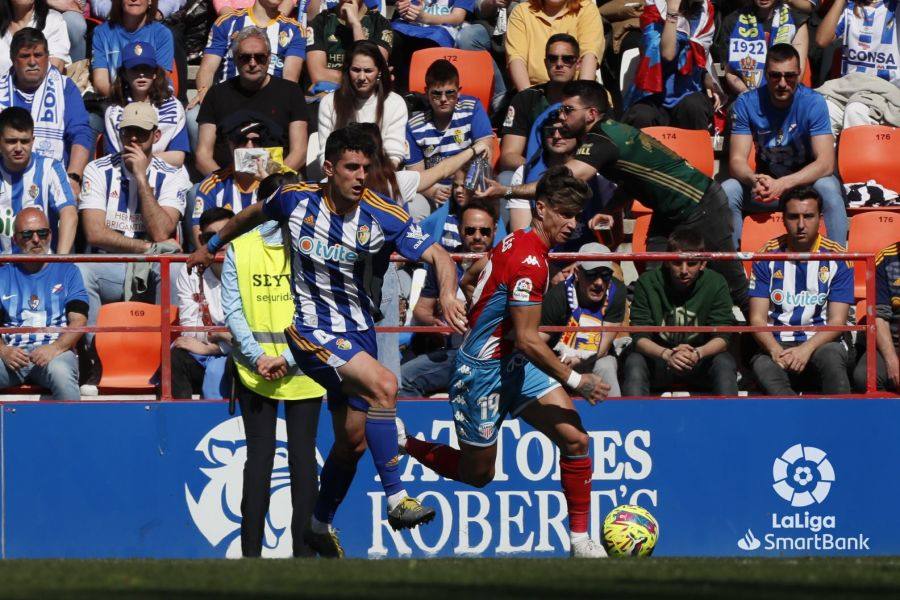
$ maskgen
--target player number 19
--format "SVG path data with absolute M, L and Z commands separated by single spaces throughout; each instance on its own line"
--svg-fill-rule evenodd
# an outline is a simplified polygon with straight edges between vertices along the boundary
M 494 417 L 497 413 L 499 405 L 499 393 L 493 393 L 478 400 L 481 410 L 481 420 L 485 421 Z

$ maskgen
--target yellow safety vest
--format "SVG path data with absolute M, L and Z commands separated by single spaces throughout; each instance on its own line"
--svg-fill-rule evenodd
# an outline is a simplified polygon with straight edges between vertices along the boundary
M 283 244 L 270 245 L 265 242 L 258 229 L 237 238 L 232 243 L 239 290 L 244 315 L 254 337 L 268 356 L 280 356 L 288 346 L 284 330 L 292 324 L 295 308 L 292 296 L 290 278 L 291 272 Z M 234 360 L 241 381 L 248 389 L 262 396 L 278 400 L 302 400 L 322 397 L 325 393 L 324 389 L 306 375 L 289 375 L 270 382 L 239 360 Z

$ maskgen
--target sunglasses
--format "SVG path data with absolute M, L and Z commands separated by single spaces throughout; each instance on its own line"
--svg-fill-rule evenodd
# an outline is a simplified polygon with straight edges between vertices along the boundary
M 451 99 L 457 97 L 458 93 L 458 90 L 432 90 L 428 93 L 432 99 L 438 100 L 444 97 Z
M 259 64 L 267 63 L 269 60 L 269 55 L 264 53 L 242 53 L 237 56 L 237 60 L 242 63 L 247 64 L 252 60 Z
M 546 62 L 550 64 L 555 64 L 561 61 L 564 65 L 569 66 L 573 66 L 577 61 L 577 56 L 568 54 L 564 55 L 548 54 L 545 58 Z
M 590 270 L 583 270 L 584 277 L 589 280 L 594 280 L 599 278 L 607 282 L 613 278 L 613 272 L 607 268 L 601 267 L 596 269 Z
M 591 107 L 574 107 L 570 105 L 562 105 L 559 110 L 562 114 L 568 115 L 581 110 L 587 110 Z
M 464 227 L 464 234 L 467 236 L 471 236 L 478 232 L 485 238 L 493 233 L 493 229 L 489 227 Z
M 51 232 L 49 228 L 41 228 L 43 229 L 29 230 L 25 230 L 21 231 L 17 234 L 22 240 L 26 241 L 31 240 L 36 233 L 40 240 L 44 240 L 49 237 Z
M 799 76 L 799 72 L 787 72 L 769 71 L 766 76 L 769 80 L 776 81 L 782 79 L 788 82 L 796 81 Z
M 127 127 L 120 130 L 121 136 L 128 140 L 134 139 L 140 142 L 143 142 L 149 139 L 153 132 L 154 131 L 143 129 L 139 127 Z
M 541 128 L 541 134 L 543 138 L 552 138 L 558 135 L 561 137 L 565 137 L 561 127 L 554 125 L 546 125 Z

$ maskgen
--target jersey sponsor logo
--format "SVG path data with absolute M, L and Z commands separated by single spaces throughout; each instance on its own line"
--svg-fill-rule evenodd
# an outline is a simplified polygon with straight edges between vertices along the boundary
M 308 236 L 302 236 L 298 242 L 298 246 L 301 253 L 310 256 L 320 258 L 326 261 L 345 262 L 356 262 L 359 254 L 339 244 L 329 245 L 320 239 L 315 239 Z
M 888 68 L 896 66 L 895 59 L 890 53 L 867 50 L 858 50 L 848 47 L 847 52 L 848 59 L 873 65 L 883 66 Z
M 363 225 L 358 228 L 357 235 L 357 240 L 359 244 L 364 245 L 369 241 L 370 237 L 370 230 L 367 225 Z
M 593 143 L 587 143 L 580 146 L 576 152 L 576 156 L 586 156 L 590 155 L 592 149 Z
M 523 264 L 531 265 L 536 267 L 540 266 L 537 258 L 533 255 L 529 255 L 523 260 Z
M 527 278 L 521 278 L 515 283 L 512 295 L 513 300 L 525 302 L 530 299 L 533 286 L 531 279 Z
M 503 127 L 506 128 L 511 127 L 513 124 L 515 116 L 515 107 L 510 106 L 507 112 L 505 119 L 503 123 Z
M 814 293 L 804 290 L 798 293 L 780 289 L 776 289 L 771 292 L 770 297 L 772 302 L 783 307 L 799 306 L 804 307 L 820 305 L 824 305 L 827 299 L 827 293 Z

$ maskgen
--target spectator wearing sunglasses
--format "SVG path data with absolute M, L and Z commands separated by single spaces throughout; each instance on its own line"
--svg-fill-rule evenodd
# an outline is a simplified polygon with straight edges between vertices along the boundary
M 275 123 L 284 134 L 276 145 L 284 148 L 284 166 L 298 172 L 305 166 L 307 143 L 307 112 L 305 98 L 301 87 L 297 83 L 269 74 L 271 46 L 266 30 L 259 27 L 247 27 L 234 34 L 231 47 L 238 67 L 238 75 L 211 87 L 203 99 L 197 119 L 199 126 L 199 141 L 195 148 L 196 168 L 204 175 L 208 175 L 232 163 L 232 154 L 229 150 L 223 125 L 229 116 L 241 110 L 255 111 Z
M 431 168 L 446 158 L 458 154 L 480 140 L 488 141 L 493 134 L 489 118 L 477 98 L 461 94 L 458 71 L 448 60 L 440 59 L 431 64 L 425 73 L 426 93 L 429 105 L 427 110 L 413 113 L 408 120 L 406 134 L 409 151 L 408 169 L 422 171 Z M 424 195 L 434 209 L 447 202 L 451 194 L 450 181 L 445 180 L 424 191 Z M 491 158 L 489 151 L 486 157 L 489 163 Z
M 544 297 L 542 304 L 541 326 L 570 326 L 593 327 L 604 325 L 617 326 L 624 322 L 626 306 L 626 287 L 623 281 L 614 275 L 616 267 L 613 262 L 601 260 L 585 260 L 577 263 L 571 275 L 551 288 Z M 612 348 L 617 332 L 584 332 L 578 331 L 559 334 L 541 334 L 558 355 L 561 361 L 579 373 L 593 373 L 610 385 L 609 397 L 621 397 L 617 373 L 617 360 Z M 578 251 L 582 253 L 610 253 L 610 248 L 595 242 L 583 245 Z
M 184 332 L 174 340 L 171 351 L 172 362 L 172 393 L 176 399 L 190 399 L 193 393 L 199 393 L 204 398 L 219 399 L 229 390 L 222 390 L 227 358 L 231 351 L 232 335 L 227 332 Z M 190 272 L 186 268 L 180 271 L 176 284 L 179 324 L 185 327 L 220 326 L 225 324 L 225 316 L 221 296 L 223 263 L 215 262 L 200 275 L 196 269 Z M 200 243 L 205 244 L 235 215 L 230 209 L 216 207 L 206 211 L 199 217 Z
M 740 95 L 733 108 L 729 156 L 729 169 L 732 177 L 721 185 L 729 200 L 735 247 L 739 247 L 742 230 L 743 218 L 746 213 L 773 212 L 777 210 L 780 197 L 791 188 L 811 185 L 823 199 L 824 217 L 829 238 L 841 244 L 847 242 L 848 220 L 840 181 L 833 175 L 835 164 L 834 140 L 825 99 L 818 93 L 800 84 L 801 60 L 795 48 L 789 44 L 777 44 L 769 49 L 765 60 L 765 84 Z M 750 168 L 750 151 L 755 151 L 755 168 Z
M 400 365 L 401 373 L 399 395 L 403 397 L 423 397 L 448 390 L 456 355 L 462 337 L 457 334 L 446 336 L 437 333 L 437 342 L 432 334 L 415 334 L 412 346 L 425 345 L 433 348 Z M 460 227 L 461 245 L 453 251 L 460 252 L 485 252 L 493 247 L 496 232 L 497 212 L 493 206 L 479 202 L 471 202 L 462 209 Z M 445 325 L 438 301 L 439 287 L 434 269 L 426 265 L 426 278 L 419 298 L 413 309 L 413 325 Z M 457 263 L 457 274 L 460 279 L 471 263 Z
M 35 263 L 8 263 L 0 266 L 0 289 L 4 290 L 0 303 L 0 323 L 4 327 L 84 327 L 87 321 L 88 303 L 80 272 L 72 263 Z M 78 382 L 78 362 L 73 350 L 82 333 L 34 333 L 30 334 L 4 334 L 0 339 L 0 389 L 30 383 L 48 388 L 55 400 L 81 400 Z M 45 213 L 37 207 L 27 207 L 17 215 L 14 225 L 14 241 L 20 253 L 30 255 L 45 255 L 51 253 L 52 233 Z
M 632 334 L 633 343 L 625 358 L 623 392 L 625 396 L 647 396 L 654 392 L 670 390 L 673 383 L 687 384 L 689 390 L 710 390 L 714 395 L 737 396 L 737 370 L 735 360 L 727 350 L 729 333 L 664 332 Z M 647 270 L 637 280 L 630 312 L 631 326 L 731 326 L 734 320 L 727 282 L 721 274 L 706 268 L 706 260 L 679 259 L 666 262 L 663 268 Z M 702 235 L 694 229 L 678 229 L 669 236 L 666 252 L 703 252 L 707 249 Z
M 560 102 L 562 98 L 562 90 L 566 83 L 575 79 L 579 63 L 580 48 L 577 40 L 572 35 L 562 33 L 552 35 L 547 42 L 544 55 L 544 61 L 549 77 L 547 81 L 522 90 L 514 96 L 506 114 L 501 131 L 501 154 L 499 160 L 499 168 L 506 171 L 512 171 L 525 164 L 527 156 L 526 152 L 529 135 L 538 117 L 552 104 Z M 507 180 L 502 173 L 497 179 L 503 183 L 508 183 L 510 175 L 506 175 Z
M 47 215 L 58 242 L 53 248 L 60 254 L 67 254 L 71 252 L 77 230 L 78 218 L 75 197 L 70 187 L 64 167 L 60 162 L 32 152 L 34 141 L 34 125 L 30 113 L 22 107 L 11 107 L 0 112 L 0 249 L 4 254 L 13 251 L 11 236 L 5 232 L 12 232 L 14 218 L 28 206 L 38 207 Z

